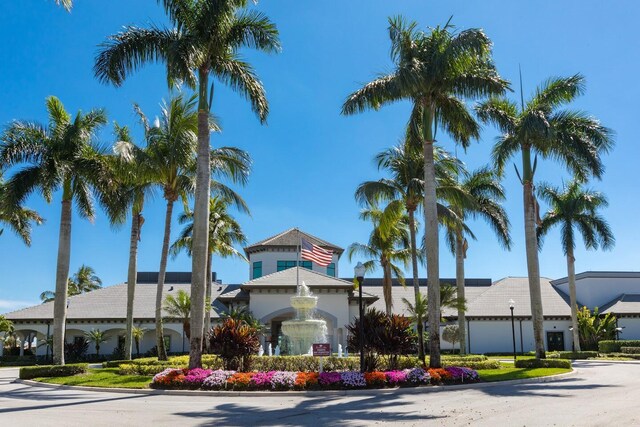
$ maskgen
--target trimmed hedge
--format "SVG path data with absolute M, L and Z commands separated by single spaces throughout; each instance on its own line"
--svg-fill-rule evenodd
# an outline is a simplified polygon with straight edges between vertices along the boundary
M 621 347 L 621 352 L 625 354 L 640 354 L 640 347 L 635 347 L 631 346 L 627 347 L 628 346 L 625 346 Z
M 571 361 L 564 359 L 526 359 L 524 360 L 518 360 L 514 363 L 516 368 L 560 368 L 571 369 Z
M 24 367 L 19 370 L 19 379 L 30 379 L 40 377 L 60 377 L 86 373 L 88 369 L 88 364 L 84 363 L 78 363 L 80 364 L 56 365 L 50 365 L 31 367 Z
M 563 359 L 570 359 L 574 360 L 579 359 L 585 359 L 598 357 L 599 352 L 595 351 L 584 351 L 578 352 L 564 351 L 559 352 L 558 358 Z
M 621 352 L 621 347 L 640 347 L 640 340 L 604 340 L 598 342 L 599 352 L 604 353 L 612 353 Z
M 496 360 L 467 361 L 469 360 L 456 361 L 442 360 L 442 366 L 446 368 L 447 367 L 460 366 L 470 368 L 475 370 L 494 369 L 500 369 L 501 367 L 500 361 Z

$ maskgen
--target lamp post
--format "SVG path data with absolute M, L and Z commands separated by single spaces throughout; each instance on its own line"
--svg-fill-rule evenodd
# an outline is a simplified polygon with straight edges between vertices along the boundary
M 516 360 L 516 347 L 515 330 L 514 315 L 514 311 L 515 303 L 513 299 L 509 299 L 509 306 L 511 313 L 512 332 L 513 346 L 513 352 L 514 364 Z
M 362 287 L 364 279 L 365 271 L 364 265 L 360 262 L 358 262 L 354 269 L 354 274 L 356 279 L 358 283 L 359 297 L 359 337 L 358 337 L 360 357 L 360 372 L 364 372 L 364 320 L 363 295 Z

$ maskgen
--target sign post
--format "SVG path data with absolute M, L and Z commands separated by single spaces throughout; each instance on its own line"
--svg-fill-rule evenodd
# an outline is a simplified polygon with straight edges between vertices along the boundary
M 313 343 L 312 346 L 312 353 L 314 357 L 320 357 L 319 366 L 319 372 L 322 373 L 323 371 L 323 357 L 331 356 L 331 347 L 329 343 Z

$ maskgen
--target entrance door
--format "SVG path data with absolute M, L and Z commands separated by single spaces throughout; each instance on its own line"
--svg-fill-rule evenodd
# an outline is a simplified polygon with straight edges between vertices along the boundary
M 564 340 L 564 332 L 547 332 L 547 345 L 548 351 L 565 351 Z

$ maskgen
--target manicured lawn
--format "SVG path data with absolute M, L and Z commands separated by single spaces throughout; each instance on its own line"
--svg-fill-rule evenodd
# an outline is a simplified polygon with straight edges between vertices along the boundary
M 531 378 L 549 376 L 568 372 L 572 369 L 555 368 L 538 368 L 530 369 L 509 367 L 509 365 L 503 365 L 502 369 L 484 370 L 479 370 L 477 371 L 482 381 L 489 382 L 510 380 Z
M 500 356 L 488 356 L 488 359 L 493 360 L 513 360 L 513 355 L 504 355 Z M 517 360 L 524 360 L 533 359 L 536 357 L 533 355 L 517 355 Z
M 140 389 L 147 388 L 153 376 L 131 375 L 118 375 L 118 368 L 104 368 L 102 369 L 90 369 L 88 373 L 84 374 L 65 377 L 36 378 L 33 380 L 49 383 L 56 384 L 80 386 L 99 387 L 128 388 Z

